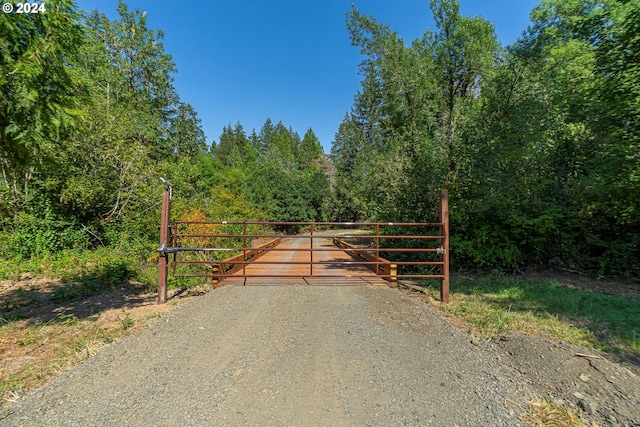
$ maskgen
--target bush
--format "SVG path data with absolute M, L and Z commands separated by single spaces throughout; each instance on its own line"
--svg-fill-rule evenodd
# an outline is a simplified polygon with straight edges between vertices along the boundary
M 68 248 L 76 248 L 81 249 L 89 247 L 90 241 L 90 234 L 72 222 L 55 219 L 54 215 L 47 215 L 42 219 L 31 213 L 20 212 L 16 217 L 13 223 L 12 230 L 6 230 L 2 232 L 3 241 L 7 242 L 6 248 L 0 255 L 7 258 L 16 257 L 20 259 L 27 259 L 34 256 L 39 257 L 48 254 L 56 253 Z

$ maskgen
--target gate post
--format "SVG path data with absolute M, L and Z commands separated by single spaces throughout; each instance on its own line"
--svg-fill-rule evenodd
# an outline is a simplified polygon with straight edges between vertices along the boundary
M 160 246 L 161 250 L 159 258 L 158 287 L 158 294 L 157 303 L 160 304 L 165 303 L 167 299 L 168 260 L 168 254 L 163 250 L 169 246 L 169 230 L 171 203 L 171 185 L 166 181 L 168 187 L 163 190 L 162 199 L 161 215 L 160 234 Z
M 442 224 L 442 244 L 441 261 L 443 262 L 442 267 L 442 275 L 445 276 L 441 279 L 440 292 L 440 298 L 443 303 L 449 303 L 449 218 L 448 195 L 448 190 L 440 190 L 440 221 Z

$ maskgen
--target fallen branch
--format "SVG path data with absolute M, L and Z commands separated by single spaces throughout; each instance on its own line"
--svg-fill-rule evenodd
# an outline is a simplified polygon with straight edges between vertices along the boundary
M 604 357 L 596 355 L 592 355 L 580 353 L 576 353 L 573 355 L 580 357 L 598 359 L 604 359 Z

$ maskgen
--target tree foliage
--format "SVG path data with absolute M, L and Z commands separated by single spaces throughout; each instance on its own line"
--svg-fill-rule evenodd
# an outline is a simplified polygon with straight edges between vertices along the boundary
M 0 21 L 0 120 L 0 164 L 3 190 L 18 208 L 24 205 L 23 201 L 37 175 L 49 169 L 58 169 L 71 154 L 61 142 L 76 127 L 81 114 L 80 105 L 85 94 L 85 86 L 76 69 L 68 65 L 65 56 L 75 54 L 82 42 L 82 29 L 78 21 L 79 15 L 72 0 L 59 1 L 50 13 L 36 14 L 0 14 Z
M 514 45 L 504 48 L 497 43 L 492 25 L 483 19 L 461 16 L 456 0 L 432 0 L 431 5 L 436 28 L 408 45 L 392 30 L 354 8 L 347 14 L 347 25 L 353 45 L 362 49 L 362 88 L 355 97 L 353 108 L 340 125 L 332 149 L 337 170 L 334 209 L 336 217 L 392 220 L 433 218 L 436 188 L 449 188 L 451 196 L 453 262 L 460 267 L 511 271 L 538 264 L 550 264 L 608 274 L 634 275 L 640 271 L 638 247 L 640 243 L 638 113 L 640 4 L 636 1 L 545 0 L 532 11 L 532 25 Z
M 0 248 L 0 257 L 37 257 L 69 248 L 90 248 L 101 245 L 130 249 L 144 259 L 154 250 L 157 233 L 159 175 L 174 183 L 176 213 L 191 218 L 296 221 L 330 220 L 435 221 L 438 189 L 449 188 L 451 201 L 452 260 L 457 268 L 514 271 L 541 264 L 584 270 L 600 275 L 638 276 L 640 269 L 640 0 L 544 0 L 531 11 L 531 25 L 512 46 L 500 46 L 491 23 L 482 18 L 462 16 L 457 0 L 431 0 L 435 27 L 409 43 L 390 27 L 352 6 L 345 20 L 352 45 L 362 53 L 360 88 L 336 132 L 330 155 L 326 155 L 312 128 L 302 135 L 282 122 L 267 118 L 261 129 L 245 129 L 240 122 L 224 127 L 217 141 L 208 146 L 196 111 L 181 99 L 172 84 L 177 65 L 163 47 L 163 32 L 148 27 L 145 13 L 119 2 L 115 21 L 97 11 L 81 15 L 72 0 L 59 0 L 47 14 L 0 14 L 0 236 L 8 243 Z
M 155 235 L 155 224 L 151 226 L 141 214 L 155 203 L 153 196 L 160 174 L 181 158 L 196 158 L 205 148 L 204 136 L 196 112 L 187 104 L 181 103 L 171 81 L 176 67 L 162 45 L 162 32 L 150 30 L 146 24 L 145 14 L 138 10 L 130 11 L 124 3 L 118 3 L 119 20 L 113 21 L 96 11 L 82 18 L 73 1 L 56 1 L 55 10 L 31 15 L 5 14 L 0 15 L 0 53 L 3 59 L 0 67 L 1 107 L 6 113 L 0 119 L 0 164 L 3 173 L 0 182 L 3 195 L 0 210 L 3 214 L 1 229 L 10 241 L 11 252 L 27 257 L 71 247 L 86 247 L 116 243 L 130 237 L 120 230 L 129 229 L 145 239 Z

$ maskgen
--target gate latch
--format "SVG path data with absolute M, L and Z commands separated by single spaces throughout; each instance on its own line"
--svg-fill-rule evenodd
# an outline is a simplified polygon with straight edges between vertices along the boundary
M 159 249 L 157 249 L 157 252 L 159 252 L 159 256 L 161 257 L 168 256 L 166 248 L 167 249 L 163 243 Z
M 445 248 L 441 247 L 440 247 L 436 249 L 436 253 L 439 254 L 445 254 L 446 252 Z

